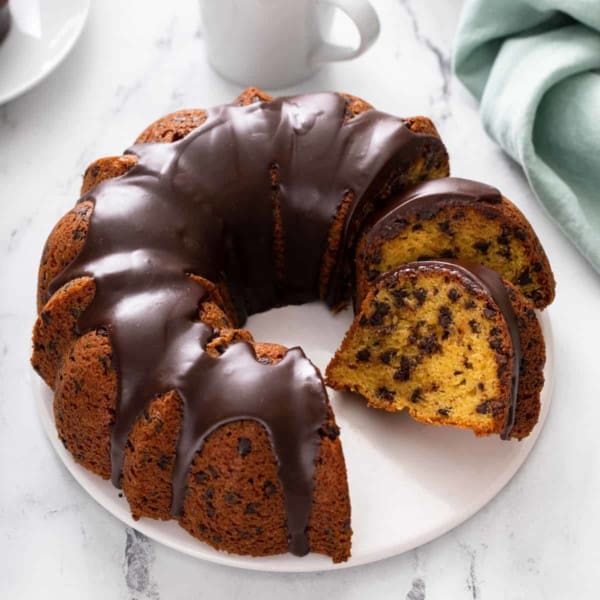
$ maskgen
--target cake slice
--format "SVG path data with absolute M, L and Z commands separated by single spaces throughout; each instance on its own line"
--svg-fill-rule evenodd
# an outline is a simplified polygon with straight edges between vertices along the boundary
M 404 265 L 378 279 L 367 294 L 352 325 L 327 369 L 327 384 L 335 389 L 356 392 L 364 396 L 370 406 L 390 411 L 407 410 L 414 419 L 427 423 L 472 429 L 478 435 L 500 434 L 505 439 L 526 437 L 535 425 L 539 414 L 545 352 L 541 330 L 534 311 L 514 286 L 486 267 L 442 261 L 424 261 Z
M 476 181 L 447 177 L 418 184 L 397 196 L 366 223 L 356 251 L 356 305 L 359 306 L 373 280 L 382 274 L 408 262 L 420 260 L 452 258 L 484 265 L 495 270 L 518 288 L 529 302 L 541 310 L 553 301 L 555 290 L 555 281 L 545 252 L 533 229 L 521 212 L 495 188 Z

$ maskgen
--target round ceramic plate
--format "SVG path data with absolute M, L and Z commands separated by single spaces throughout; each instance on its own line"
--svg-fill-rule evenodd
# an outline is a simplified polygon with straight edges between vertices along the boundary
M 24 93 L 36 85 L 54 70 L 68 54 L 81 34 L 89 11 L 90 4 L 89 0 L 9 0 L 11 15 L 11 26 L 7 37 L 0 45 L 0 105 Z
M 353 542 L 351 560 L 335 566 L 329 558 L 315 554 L 300 558 L 288 554 L 272 557 L 243 557 L 219 552 L 190 536 L 173 521 L 166 522 L 144 519 L 136 522 L 131 518 L 126 501 L 110 483 L 94 475 L 74 462 L 57 437 L 52 411 L 52 393 L 43 383 L 36 384 L 36 394 L 44 427 L 57 453 L 75 478 L 93 498 L 120 520 L 155 540 L 192 556 L 217 563 L 254 570 L 293 572 L 330 570 L 365 564 L 398 554 L 430 541 L 443 534 L 475 514 L 501 490 L 524 462 L 536 441 L 549 410 L 552 388 L 553 341 L 548 315 L 543 313 L 541 321 L 547 346 L 546 381 L 542 396 L 542 409 L 539 422 L 530 436 L 522 442 L 503 442 L 497 436 L 477 439 L 472 432 L 445 427 L 427 426 L 414 421 L 405 413 L 393 414 L 368 408 L 360 397 L 350 394 L 330 392 L 346 459 L 352 507 Z M 333 316 L 321 302 L 277 309 L 251 317 L 247 325 L 257 340 L 267 340 L 290 346 L 299 345 L 323 372 L 352 320 L 350 310 Z

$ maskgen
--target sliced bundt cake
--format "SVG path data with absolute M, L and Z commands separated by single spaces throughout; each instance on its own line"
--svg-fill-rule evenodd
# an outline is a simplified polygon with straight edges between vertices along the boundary
M 336 389 L 357 392 L 366 398 L 370 406 L 392 411 L 407 410 L 413 418 L 426 423 L 470 428 L 478 435 L 499 434 L 506 438 L 522 438 L 528 435 L 538 419 L 545 353 L 541 330 L 533 309 L 514 286 L 486 267 L 442 261 L 425 261 L 407 264 L 382 276 L 374 282 L 340 348 L 327 368 L 327 384 Z
M 135 517 L 176 518 L 191 534 L 222 550 L 261 556 L 289 550 L 301 556 L 310 550 L 344 561 L 350 554 L 350 506 L 339 434 L 320 374 L 300 350 L 255 342 L 249 332 L 234 328 L 249 314 L 275 306 L 327 297 L 332 307 L 347 298 L 351 272 L 349 255 L 361 222 L 378 205 L 410 183 L 448 174 L 447 154 L 431 122 L 423 118 L 403 120 L 380 113 L 356 98 L 337 94 L 318 94 L 273 100 L 257 90 L 248 90 L 232 105 L 173 113 L 150 126 L 126 155 L 96 161 L 86 170 L 81 201 L 57 225 L 46 243 L 40 267 L 38 293 L 39 317 L 35 325 L 32 364 L 55 392 L 54 409 L 59 437 L 80 464 L 122 487 Z
M 542 309 L 553 301 L 555 286 L 554 277 L 544 250 L 533 229 L 521 212 L 495 188 L 476 181 L 448 177 L 422 183 L 404 191 L 371 217 L 365 225 L 356 253 L 356 299 L 358 307 L 369 289 L 369 283 L 381 274 L 391 270 L 406 262 L 439 258 L 452 258 L 482 264 L 495 270 L 516 286 L 533 306 Z

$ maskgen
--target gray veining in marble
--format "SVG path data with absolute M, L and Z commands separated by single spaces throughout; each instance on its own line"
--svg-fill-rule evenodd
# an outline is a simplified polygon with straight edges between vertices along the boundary
M 75 201 L 83 170 L 96 157 L 119 153 L 155 118 L 177 108 L 219 104 L 238 95 L 238 87 L 218 78 L 205 63 L 195 1 L 157 2 L 103 0 L 94 3 L 82 39 L 53 75 L 29 93 L 0 108 L 0 458 L 0 598 L 159 600 L 277 598 L 417 600 L 536 600 L 598 597 L 600 472 L 599 465 L 600 379 L 597 375 L 600 332 L 600 279 L 561 235 L 532 196 L 518 166 L 503 155 L 481 128 L 475 103 L 450 74 L 449 61 L 461 0 L 372 0 L 382 20 L 381 38 L 367 54 L 353 62 L 328 66 L 310 80 L 285 92 L 334 89 L 361 95 L 382 109 L 404 115 L 429 114 L 434 118 L 449 149 L 454 175 L 483 179 L 499 187 L 526 212 L 547 250 L 558 279 L 558 296 L 550 311 L 557 347 L 555 398 L 546 426 L 526 464 L 500 494 L 472 519 L 440 538 L 412 552 L 371 565 L 344 571 L 303 575 L 248 572 L 200 562 L 155 543 L 117 521 L 93 501 L 68 474 L 45 439 L 32 399 L 29 359 L 37 264 L 48 229 Z

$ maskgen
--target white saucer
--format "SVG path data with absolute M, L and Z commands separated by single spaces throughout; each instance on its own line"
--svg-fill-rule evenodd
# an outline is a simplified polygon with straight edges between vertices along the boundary
M 301 558 L 290 555 L 257 558 L 230 555 L 216 550 L 190 536 L 173 521 L 163 522 L 145 519 L 136 522 L 131 518 L 126 501 L 110 483 L 101 479 L 74 462 L 57 437 L 52 410 L 52 393 L 36 376 L 35 394 L 44 427 L 54 448 L 73 476 L 94 499 L 121 521 L 157 541 L 194 557 L 230 566 L 264 571 L 303 572 L 332 570 L 365 564 L 396 555 L 437 538 L 475 514 L 503 488 L 524 462 L 539 436 L 550 407 L 553 383 L 553 338 L 549 319 L 546 310 L 540 317 L 547 348 L 547 358 L 540 419 L 532 434 L 521 442 L 503 442 L 498 437 L 476 438 L 472 432 L 444 427 L 427 426 L 414 421 L 404 414 L 391 414 L 368 408 L 358 396 L 329 392 L 340 429 L 348 472 L 352 509 L 353 544 L 352 557 L 348 562 L 335 565 L 326 557 L 314 554 Z M 266 340 L 290 346 L 299 345 L 322 371 L 340 342 L 352 319 L 350 310 L 332 317 L 323 303 L 312 303 L 302 306 L 277 309 L 251 317 L 247 325 L 257 340 Z
M 90 6 L 90 0 L 9 0 L 11 15 L 11 25 L 8 35 L 0 45 L 0 105 L 26 92 L 39 83 L 57 67 L 68 54 L 79 37 L 86 21 Z

